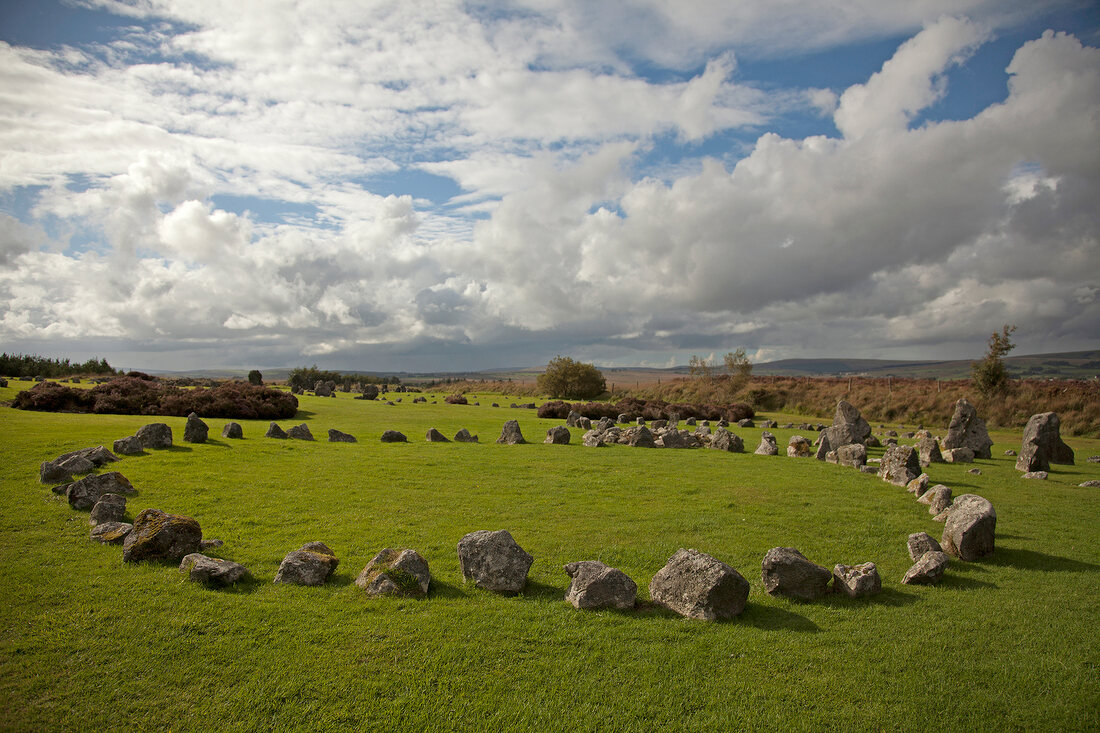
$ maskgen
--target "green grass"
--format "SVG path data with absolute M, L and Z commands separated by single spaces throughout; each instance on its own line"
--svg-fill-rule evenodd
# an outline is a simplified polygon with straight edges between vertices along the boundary
M 220 439 L 222 420 L 209 420 L 212 440 L 204 445 L 181 444 L 184 419 L 169 418 L 178 446 L 114 464 L 141 492 L 127 503 L 130 517 L 147 507 L 193 516 L 225 546 L 210 554 L 242 562 L 256 580 L 231 591 L 214 591 L 186 581 L 172 565 L 123 565 L 120 550 L 89 541 L 87 519 L 36 481 L 39 463 L 71 449 L 112 442 L 159 418 L 29 413 L 0 407 L 0 428 L 6 441 L 0 475 L 4 511 L 0 517 L 0 730 L 117 728 L 191 730 L 491 729 L 556 730 L 894 729 L 1085 730 L 1100 725 L 1100 573 L 1100 493 L 1075 485 L 1100 473 L 1084 456 L 1100 453 L 1100 441 L 1071 440 L 1079 465 L 1055 467 L 1048 482 L 1022 481 L 1002 450 L 1019 447 L 1019 435 L 995 434 L 994 459 L 975 463 L 983 475 L 967 475 L 968 465 L 933 465 L 931 479 L 990 499 L 998 511 L 997 552 L 979 563 L 953 563 L 939 588 L 901 586 L 909 532 L 943 530 L 907 493 L 872 476 L 811 460 L 752 456 L 761 429 L 738 429 L 750 454 L 585 447 L 542 445 L 545 430 L 560 421 L 538 420 L 533 411 L 488 407 L 524 399 L 479 395 L 480 406 L 438 405 L 355 401 L 343 393 L 335 399 L 303 397 L 298 420 L 309 424 L 318 443 L 263 439 L 267 423 L 243 421 L 244 441 Z M 752 584 L 747 611 L 730 623 L 710 623 L 681 619 L 648 604 L 648 582 L 679 546 L 701 549 L 736 567 Z M 760 559 L 774 546 L 794 546 L 819 564 L 876 562 L 885 582 L 877 598 L 799 603 L 767 596 L 760 582 Z M 464 586 L 455 547 L 466 532 L 503 527 L 535 558 L 525 593 L 510 598 Z M 623 570 L 639 584 L 639 608 L 632 612 L 578 612 L 564 602 L 566 562 L 595 558 Z M 416 548 L 431 565 L 433 584 L 426 600 L 367 599 L 352 581 L 382 547 Z M 335 576 L 321 589 L 271 583 L 283 555 L 314 539 L 330 545 L 341 560 Z M 481 444 L 428 444 L 423 436 L 431 426 L 451 437 L 462 426 L 481 436 Z M 503 421 L 517 418 L 530 445 L 495 446 Z M 359 444 L 324 443 L 328 427 L 357 435 Z M 410 444 L 380 444 L 385 429 L 402 430 Z M 774 430 L 782 448 L 796 430 Z M 13 382 L 0 400 L 29 385 Z

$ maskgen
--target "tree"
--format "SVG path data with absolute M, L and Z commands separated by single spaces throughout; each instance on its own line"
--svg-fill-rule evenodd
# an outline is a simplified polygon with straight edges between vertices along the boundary
M 708 360 L 703 359 L 694 354 L 689 361 L 689 372 L 692 377 L 699 377 L 705 380 L 711 379 L 713 375 L 713 369 Z
M 258 386 L 262 386 L 263 384 L 262 373 L 256 369 L 252 369 L 248 374 L 248 380 L 250 384 Z
M 578 362 L 568 357 L 557 356 L 549 362 L 545 371 L 537 377 L 537 383 L 539 391 L 559 399 L 593 399 L 606 392 L 606 381 L 602 374 L 594 365 Z
M 1007 388 L 1009 375 L 1002 358 L 1011 351 L 1015 346 L 1010 337 L 1015 330 L 1017 326 L 1005 324 L 1001 333 L 993 332 L 988 341 L 988 350 L 982 360 L 972 363 L 972 380 L 975 387 L 982 396 L 987 398 L 1001 393 Z
M 724 362 L 729 378 L 726 385 L 730 399 L 746 385 L 751 377 L 753 366 L 752 362 L 748 359 L 745 349 L 741 347 L 734 352 L 727 353 L 724 358 Z

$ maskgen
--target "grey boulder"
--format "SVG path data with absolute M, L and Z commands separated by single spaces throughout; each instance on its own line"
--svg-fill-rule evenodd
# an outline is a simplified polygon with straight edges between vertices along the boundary
M 133 529 L 125 538 L 123 549 L 123 562 L 135 562 L 149 560 L 169 561 L 178 562 L 186 555 L 199 551 L 202 538 L 202 531 L 198 522 L 191 517 L 170 514 L 154 509 L 145 509 L 137 515 L 133 524 Z
M 926 553 L 931 551 L 942 552 L 941 546 L 935 539 L 925 532 L 914 533 L 909 535 L 907 541 L 907 547 L 908 553 L 912 561 L 916 562 Z
M 902 584 L 916 584 L 935 585 L 939 583 L 949 562 L 949 557 L 945 553 L 937 551 L 930 551 L 922 555 L 906 573 L 902 580 Z
M 101 475 L 89 476 L 69 484 L 66 489 L 66 496 L 71 507 L 78 510 L 90 510 L 106 494 L 117 494 L 127 496 L 138 494 L 131 482 L 119 472 L 111 472 Z
M 1016 463 L 1016 469 L 1023 472 L 1040 471 L 1048 471 L 1051 463 L 1070 465 L 1074 465 L 1074 451 L 1060 438 L 1060 419 L 1054 411 L 1032 415 L 1025 427 L 1021 448 Z
M 243 428 L 239 423 L 233 422 L 228 422 L 223 428 L 222 437 L 229 439 L 243 439 Z
M 953 499 L 941 539 L 942 550 L 965 561 L 972 561 L 994 552 L 997 515 L 991 503 L 982 497 L 971 494 L 964 494 Z
M 368 563 L 356 578 L 355 584 L 370 597 L 393 596 L 416 598 L 424 598 L 427 594 L 430 584 L 431 576 L 428 564 L 425 559 L 414 550 L 387 548 L 377 553 Z
M 781 595 L 802 600 L 813 600 L 824 596 L 828 591 L 828 586 L 833 574 L 827 569 L 810 561 L 797 550 L 793 548 L 777 547 L 768 551 L 762 562 L 762 580 L 766 592 L 772 595 Z
M 322 542 L 308 542 L 298 549 L 287 554 L 282 561 L 273 582 L 309 586 L 319 586 L 324 584 L 338 565 L 339 561 L 332 550 Z
M 544 444 L 563 445 L 567 445 L 570 441 L 570 432 L 567 427 L 560 426 L 556 426 L 547 430 L 546 437 L 544 440 Z
M 878 472 L 879 477 L 883 480 L 898 486 L 904 487 L 921 473 L 919 459 L 917 452 L 912 446 L 904 445 L 898 445 L 888 447 L 882 459 Z
M 513 419 L 506 422 L 503 426 L 501 436 L 495 441 L 499 444 L 504 444 L 511 445 L 522 444 L 526 442 L 522 435 L 518 421 Z
M 668 563 L 655 574 L 649 585 L 650 596 L 653 602 L 685 617 L 710 621 L 734 618 L 742 613 L 747 603 L 749 588 L 749 582 L 734 569 L 711 556 L 697 550 L 680 548 Z
M 580 561 L 566 564 L 563 569 L 571 580 L 564 599 L 578 609 L 596 609 L 611 608 L 621 610 L 633 608 L 636 602 L 637 586 L 635 582 L 620 570 L 610 567 L 599 561 Z
M 212 558 L 196 552 L 184 556 L 179 567 L 181 573 L 185 574 L 190 581 L 217 588 L 227 587 L 250 577 L 250 573 L 244 566 L 232 561 L 216 558 Z
M 173 447 L 173 437 L 171 429 L 166 423 L 154 423 L 145 425 L 138 429 L 134 436 L 141 442 L 143 448 L 150 449 L 160 449 Z
M 193 412 L 188 415 L 185 425 L 183 440 L 190 443 L 205 443 L 208 437 L 209 430 L 208 425 Z
M 832 575 L 832 584 L 834 592 L 843 594 L 851 598 L 858 598 L 876 594 L 881 591 L 881 579 L 874 562 L 868 562 L 851 566 L 839 564 L 835 565 Z
M 348 434 L 336 429 L 328 429 L 328 442 L 353 443 L 357 443 L 357 439 L 352 435 Z
M 520 547 L 507 530 L 479 530 L 466 535 L 458 542 L 457 551 L 461 572 L 465 581 L 474 583 L 477 587 L 496 592 L 517 593 L 523 589 L 527 575 L 534 558 Z

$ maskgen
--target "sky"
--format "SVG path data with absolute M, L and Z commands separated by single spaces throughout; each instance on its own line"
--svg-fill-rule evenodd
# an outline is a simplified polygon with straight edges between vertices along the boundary
M 1090 0 L 608 0 L 422 1 L 294 0 L 0 0 L 0 349 L 149 370 L 304 366 L 369 371 L 456 371 L 540 365 L 558 354 L 603 366 L 673 366 L 743 348 L 757 362 L 786 358 L 956 359 L 980 357 L 992 332 L 1015 323 L 1016 354 L 1100 349 L 1100 5 Z

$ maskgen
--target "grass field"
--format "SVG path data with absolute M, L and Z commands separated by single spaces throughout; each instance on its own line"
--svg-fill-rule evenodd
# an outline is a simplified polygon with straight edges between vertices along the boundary
M 297 422 L 309 423 L 317 443 L 264 439 L 265 423 L 243 421 L 245 440 L 220 439 L 222 420 L 208 420 L 212 440 L 201 445 L 182 444 L 183 419 L 31 413 L 0 407 L 0 431 L 6 437 L 0 476 L 0 729 L 34 731 L 121 728 L 140 730 L 686 730 L 787 729 L 1096 730 L 1100 716 L 1100 490 L 1076 486 L 1100 473 L 1085 457 L 1100 453 L 1100 440 L 1071 439 L 1078 465 L 1055 467 L 1047 482 L 1021 480 L 1003 449 L 1019 447 L 1020 435 L 995 433 L 994 459 L 975 462 L 983 475 L 967 475 L 967 465 L 931 466 L 932 480 L 990 499 L 998 513 L 997 553 L 977 563 L 953 562 L 940 587 L 903 587 L 908 533 L 943 530 L 909 494 L 876 478 L 823 462 L 753 455 L 760 429 L 737 429 L 750 453 L 581 447 L 540 444 L 552 421 L 536 419 L 533 411 L 488 407 L 511 398 L 479 394 L 480 405 L 413 404 L 354 401 L 343 393 L 335 399 L 303 397 Z M 121 550 L 89 541 L 87 518 L 36 481 L 39 463 L 63 452 L 128 436 L 144 423 L 163 420 L 172 426 L 178 446 L 113 464 L 140 490 L 128 503 L 129 517 L 148 507 L 192 516 L 225 545 L 212 553 L 247 565 L 255 580 L 231 591 L 214 591 L 186 582 L 173 565 L 121 563 Z M 730 623 L 685 620 L 648 604 L 648 582 L 679 547 L 696 547 L 735 567 L 753 584 L 746 612 Z M 806 604 L 770 597 L 761 588 L 760 561 L 774 546 L 793 546 L 820 564 L 877 562 L 884 590 L 871 600 L 834 597 Z M 507 529 L 535 559 L 525 593 L 508 598 L 463 585 L 455 544 L 476 529 Z M 432 566 L 433 587 L 424 601 L 366 599 L 352 581 L 369 559 L 387 545 L 414 547 Z M 639 584 L 639 607 L 631 612 L 578 612 L 565 602 L 564 562 L 595 558 L 623 570 Z M 327 543 L 341 560 L 334 577 L 321 589 L 272 584 L 282 555 L 313 539 Z M 450 437 L 462 426 L 481 436 L 481 444 L 430 444 L 422 439 L 430 426 Z M 501 425 L 517 418 L 530 445 L 496 446 Z M 328 427 L 354 434 L 358 444 L 325 443 Z M 377 439 L 386 428 L 403 431 L 410 444 L 383 444 Z M 781 448 L 795 431 L 776 430 Z M 13 382 L 0 401 L 28 385 Z

